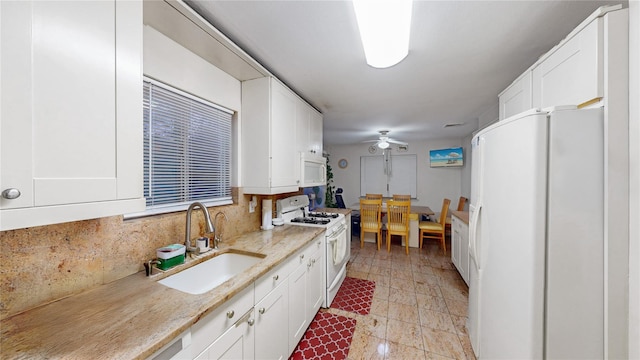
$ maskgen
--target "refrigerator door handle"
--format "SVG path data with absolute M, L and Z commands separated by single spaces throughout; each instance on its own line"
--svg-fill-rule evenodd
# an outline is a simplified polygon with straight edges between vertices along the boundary
M 479 252 L 477 251 L 478 247 L 477 230 L 478 223 L 482 206 L 481 204 L 478 204 L 474 211 L 472 215 L 471 222 L 470 237 L 469 246 L 469 252 L 475 260 L 477 270 L 480 270 L 480 266 L 481 262 L 479 258 Z

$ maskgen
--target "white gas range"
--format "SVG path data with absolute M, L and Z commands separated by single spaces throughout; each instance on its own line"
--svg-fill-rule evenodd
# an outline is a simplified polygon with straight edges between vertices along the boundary
M 326 228 L 325 237 L 325 259 L 324 266 L 325 282 L 326 288 L 323 305 L 326 308 L 330 306 L 346 276 L 346 265 L 350 257 L 350 246 L 346 220 L 344 215 L 339 213 L 309 212 L 309 198 L 305 195 L 298 195 L 276 201 L 277 212 L 277 216 L 283 219 L 286 224 L 301 226 L 321 227 Z

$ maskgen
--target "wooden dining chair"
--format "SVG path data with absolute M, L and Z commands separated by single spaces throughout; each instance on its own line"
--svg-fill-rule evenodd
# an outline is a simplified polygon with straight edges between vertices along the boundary
M 364 247 L 364 235 L 366 232 L 375 233 L 376 237 L 377 249 L 380 250 L 382 231 L 381 213 L 382 203 L 382 199 L 375 200 L 360 199 L 360 232 L 361 248 Z
M 422 249 L 423 239 L 426 238 L 431 238 L 440 240 L 445 255 L 446 255 L 445 232 L 445 228 L 446 218 L 449 207 L 451 201 L 445 198 L 443 201 L 442 210 L 440 214 L 439 222 L 424 221 L 420 221 L 419 226 L 419 235 L 420 249 Z
M 458 203 L 457 207 L 457 211 L 463 211 L 466 203 L 469 200 L 465 197 L 461 196 Z M 446 217 L 445 229 L 445 233 L 446 235 L 450 235 L 451 229 L 451 217 L 450 215 Z
M 409 252 L 409 217 L 411 202 L 409 201 L 405 201 L 387 200 L 387 212 L 386 235 L 387 251 L 390 252 L 391 238 L 392 235 L 399 235 L 403 237 L 405 241 L 406 253 L 408 256 Z
M 382 200 L 382 194 L 371 194 L 367 193 L 365 199 L 370 200 L 375 200 L 379 199 Z
M 411 201 L 411 195 L 393 194 L 393 200 L 400 201 Z

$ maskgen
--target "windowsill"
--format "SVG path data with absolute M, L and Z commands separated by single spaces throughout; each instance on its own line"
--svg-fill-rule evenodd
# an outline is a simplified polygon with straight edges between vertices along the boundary
M 125 221 L 135 219 L 151 216 L 183 211 L 186 211 L 187 209 L 193 202 L 180 203 L 182 204 L 163 207 L 154 208 L 141 212 L 126 214 L 123 215 Z M 212 201 L 199 201 L 202 203 L 208 208 L 233 204 L 232 199 L 224 199 L 226 200 Z

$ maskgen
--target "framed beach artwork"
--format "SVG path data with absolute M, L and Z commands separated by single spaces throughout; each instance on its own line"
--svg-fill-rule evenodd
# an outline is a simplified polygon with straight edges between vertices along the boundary
M 457 147 L 456 148 L 440 149 L 434 150 L 430 150 L 430 167 L 458 167 L 463 166 L 463 147 Z

